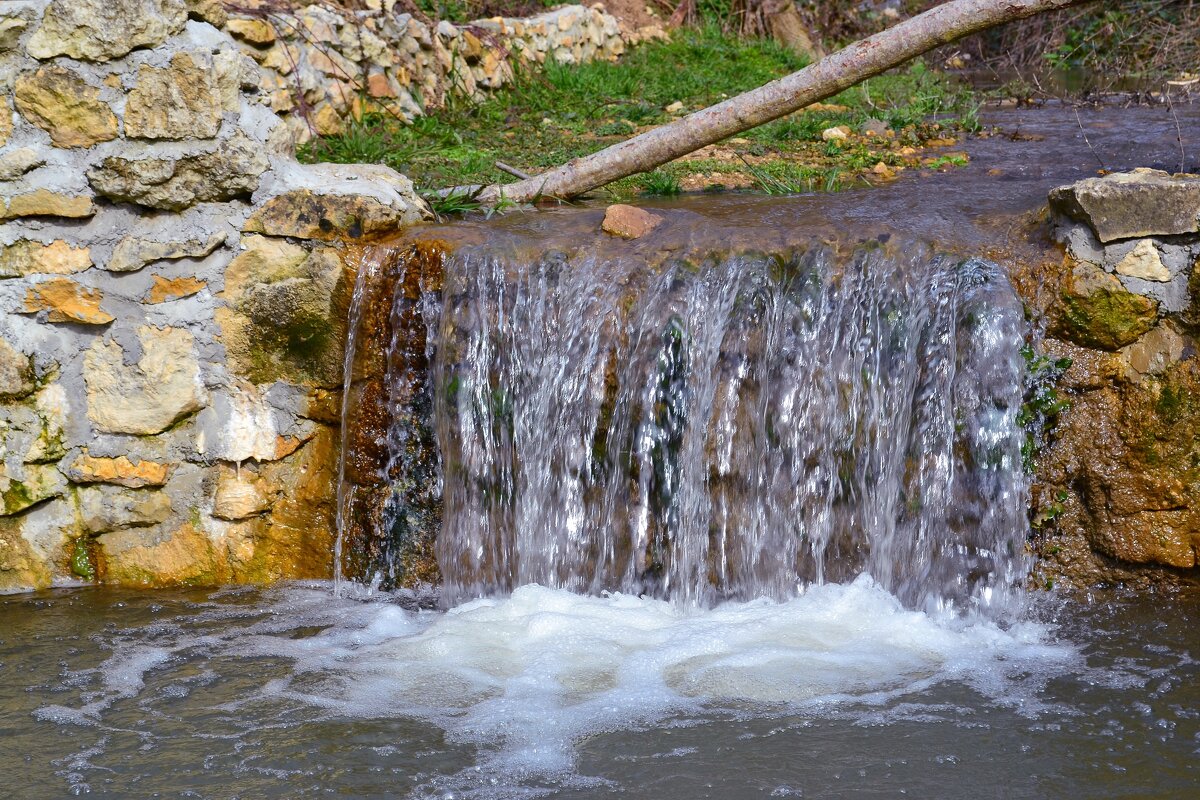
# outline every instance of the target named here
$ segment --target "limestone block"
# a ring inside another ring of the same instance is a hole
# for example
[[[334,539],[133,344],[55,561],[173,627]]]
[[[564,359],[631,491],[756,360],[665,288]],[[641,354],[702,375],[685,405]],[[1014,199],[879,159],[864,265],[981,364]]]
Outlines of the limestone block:
[[[125,112],[125,134],[130,137],[157,140],[209,139],[216,136],[220,129],[222,103],[215,70],[212,64],[200,64],[190,53],[180,52],[173,57],[169,66],[160,69],[145,64],[140,68],[135,86],[129,94]]]
[[[1160,324],[1132,344],[1122,349],[1121,353],[1131,373],[1130,377],[1135,378],[1145,375],[1160,374],[1183,358],[1186,347],[1186,343],[1183,337],[1167,324]]]
[[[32,170],[44,164],[46,159],[34,148],[25,147],[0,155],[0,181],[10,181],[15,180]],[[0,121],[4,118],[2,103],[0,104]]]
[[[7,468],[0,467],[0,516],[10,516],[54,497],[60,496],[66,489],[67,483],[65,478],[53,464],[26,464],[20,472],[11,475]]]
[[[98,194],[120,202],[130,202],[154,208],[178,211],[200,202],[220,202],[250,195],[258,187],[260,178],[269,165],[262,146],[239,132],[209,150],[177,158],[129,158],[110,156],[87,173],[89,181]]]
[[[22,239],[4,247],[0,252],[0,278],[15,277],[36,274],[52,274],[65,275],[80,272],[91,267],[92,261],[89,248],[73,246],[62,240],[56,240],[48,244]]]
[[[6,9],[0,9],[0,52],[12,50],[16,48],[20,38],[28,28],[29,20],[26,14],[21,13],[22,9],[18,7],[10,11]]]
[[[119,121],[110,107],[98,99],[99,91],[85,82],[80,76],[65,67],[52,65],[19,76],[15,82],[14,97],[17,109],[26,120],[48,132],[54,146],[66,148],[87,147],[117,138]]]
[[[130,489],[120,486],[104,484],[81,486],[77,492],[81,524],[88,533],[95,534],[123,529],[149,526],[162,523],[170,517],[172,510],[171,500],[167,493],[158,489]]]
[[[113,321],[114,317],[101,309],[102,294],[99,289],[89,289],[68,278],[56,278],[28,287],[21,312],[26,313],[47,312],[47,321],[53,323],[75,323],[89,325],[104,325]]]
[[[283,379],[298,384],[335,385],[340,382],[345,328],[345,304],[349,289],[339,254],[331,248],[320,248],[311,252],[290,243],[261,236],[247,236],[245,241],[246,249],[227,267],[225,289],[221,296],[227,307],[217,309],[217,319],[233,372],[259,384]]]
[[[170,470],[170,465],[146,460],[134,462],[125,456],[112,457],[92,457],[85,450],[67,468],[67,476],[72,482],[81,484],[100,483],[112,484],[132,488],[157,487],[165,484]]]
[[[73,504],[63,498],[50,499],[30,508],[17,517],[0,518],[0,591],[25,590],[49,587],[53,579],[65,571],[65,559],[68,541],[78,535]]]
[[[155,261],[188,258],[201,258],[210,254],[225,241],[225,234],[217,232],[204,239],[194,238],[179,240],[160,241],[129,235],[120,240],[115,247],[105,269],[114,272],[130,272],[142,269],[146,265]]]
[[[258,208],[245,223],[243,230],[252,233],[329,241],[345,238],[357,238],[393,232],[424,217],[429,213],[425,204],[416,194],[409,179],[382,165],[344,165],[320,164],[307,169],[296,177],[297,186],[287,188]]]
[[[90,196],[67,193],[45,188],[39,188],[10,198],[6,209],[0,208],[0,219],[11,219],[38,216],[51,216],[75,219],[89,218],[95,214],[95,204]]]
[[[1167,282],[1171,280],[1171,273],[1164,265],[1157,247],[1151,240],[1143,240],[1114,267],[1118,274],[1150,281]]]
[[[13,347],[9,342],[0,337],[0,399],[13,399],[26,396],[32,392],[34,387],[31,357]]]
[[[1175,235],[1200,232],[1200,176],[1172,175],[1158,170],[1138,169],[1131,172],[1111,174],[1055,189],[1050,194],[1050,206],[1059,213],[1089,225],[1103,244],[1122,239]]]
[[[152,285],[144,299],[147,304],[159,304],[195,295],[208,286],[206,281],[186,276],[169,279],[158,275],[154,275]]]
[[[97,341],[85,354],[83,374],[87,389],[88,416],[100,431],[144,435],[160,433],[184,417],[203,408],[207,402],[207,393],[202,382],[192,333],[181,329],[144,326],[137,330],[143,353],[135,365],[126,365],[124,349],[115,341]]]
[[[52,0],[45,13],[41,24],[27,42],[27,52],[36,59],[47,59],[62,55],[88,61],[105,61],[124,56],[135,48],[159,45],[182,28],[186,20],[187,11],[184,0]]]

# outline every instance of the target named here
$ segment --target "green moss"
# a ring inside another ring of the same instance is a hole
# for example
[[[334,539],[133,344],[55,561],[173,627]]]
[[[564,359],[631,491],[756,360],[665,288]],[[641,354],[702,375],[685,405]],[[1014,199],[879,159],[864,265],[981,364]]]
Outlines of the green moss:
[[[300,311],[285,321],[273,326],[256,324],[248,343],[249,379],[259,383],[280,379],[323,382],[334,381],[341,375],[337,349],[339,337],[334,323],[328,318],[314,312]]]
[[[28,507],[36,501],[33,494],[25,483],[15,480],[11,480],[7,489],[0,493],[0,498],[3,502],[3,506],[5,514],[11,514]]]
[[[96,576],[96,571],[86,537],[81,537],[75,540],[70,559],[70,567],[73,574],[85,580],[90,581],[94,580]]]
[[[1125,291],[1102,289],[1085,296],[1063,295],[1063,312],[1060,326],[1065,337],[1080,345],[1107,350],[1116,350],[1135,341],[1153,326],[1157,318],[1157,304],[1151,299]]]

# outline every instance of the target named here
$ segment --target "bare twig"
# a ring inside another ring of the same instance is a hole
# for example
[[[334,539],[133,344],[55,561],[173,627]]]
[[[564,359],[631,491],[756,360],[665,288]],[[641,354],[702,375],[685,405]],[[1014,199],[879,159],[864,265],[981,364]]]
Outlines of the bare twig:
[[[494,164],[496,168],[521,180],[529,179],[532,176],[530,174],[497,160]]]
[[[1078,125],[1085,142],[1100,166],[1100,170],[1107,172],[1107,168],[1103,160],[1090,141],[1082,123],[1077,105],[1074,110]]]
[[[1180,153],[1180,164],[1178,172],[1183,174],[1186,170],[1186,156],[1182,137],[1181,126],[1169,93],[1166,96],[1169,111],[1174,121]]]

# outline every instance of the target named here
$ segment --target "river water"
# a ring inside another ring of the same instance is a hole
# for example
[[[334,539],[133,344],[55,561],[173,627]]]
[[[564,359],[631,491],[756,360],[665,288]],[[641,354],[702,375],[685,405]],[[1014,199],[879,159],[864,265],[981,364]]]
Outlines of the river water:
[[[1005,236],[1041,204],[1048,188],[1110,167],[1166,166],[1199,151],[1161,110],[1075,113],[1045,109],[1001,117],[1009,133],[971,143],[972,166],[836,196],[689,198],[659,206],[669,223],[650,243],[588,246],[599,279],[569,289],[513,256],[530,239],[591,240],[598,210],[527,214],[430,233],[485,245],[508,260],[461,273],[456,306],[437,309],[443,385],[435,410],[447,471],[447,534],[439,543],[448,610],[427,609],[426,597],[318,584],[215,591],[136,593],[87,587],[0,598],[0,793],[18,797],[524,797],[1191,797],[1200,781],[1199,597],[1113,594],[1081,599],[1011,591],[1023,571],[1023,524],[1009,511],[1024,493],[1014,426],[1020,311],[1001,271],[1005,258],[1032,258],[1045,245]],[[668,268],[631,296],[629,258],[687,249],[726,230],[766,252],[807,252],[789,268],[752,259],[674,273]],[[612,341],[630,343],[616,358],[588,360],[588,313],[561,298],[593,298],[623,309]],[[571,458],[616,418],[628,421],[619,457],[598,456],[590,472]],[[842,277],[818,291],[803,287],[813,259]],[[604,413],[595,382],[634,387]],[[507,305],[478,301],[524,285]],[[913,487],[938,501],[913,503]],[[886,259],[831,254],[885,252]]]

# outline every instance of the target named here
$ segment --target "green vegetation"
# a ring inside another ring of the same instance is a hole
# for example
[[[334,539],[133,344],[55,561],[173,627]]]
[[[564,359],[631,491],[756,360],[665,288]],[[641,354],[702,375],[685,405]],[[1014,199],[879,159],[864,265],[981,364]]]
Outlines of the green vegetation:
[[[627,53],[619,63],[598,62],[575,66],[550,65],[518,75],[514,83],[477,104],[460,97],[450,98],[445,106],[407,126],[384,111],[366,114],[338,136],[314,140],[301,149],[301,158],[310,161],[385,163],[410,176],[422,190],[509,181],[511,177],[494,166],[498,160],[533,173],[606,147],[639,131],[669,121],[673,115],[702,108],[801,68],[804,60],[769,40],[739,38],[710,25],[676,31],[671,41],[646,43]],[[642,193],[660,195],[705,188],[749,188],[776,193],[840,189],[881,163],[890,168],[923,165],[917,149],[975,115],[964,91],[918,63],[900,72],[877,77],[812,110],[794,114],[650,173],[621,181],[608,189],[619,197]],[[437,201],[441,214],[471,209],[469,194]],[[841,124],[851,131],[849,139],[824,143],[822,132]],[[875,137],[860,136],[857,132],[868,120],[882,131]],[[964,162],[960,155],[935,166]]]
[[[1069,358],[1052,359],[1048,356],[1037,354],[1032,347],[1026,346],[1020,351],[1026,366],[1024,402],[1017,416],[1017,423],[1027,432],[1021,449],[1024,468],[1029,472],[1033,471],[1034,461],[1049,431],[1062,413],[1069,409],[1070,404],[1059,396],[1056,386],[1072,362]]]

